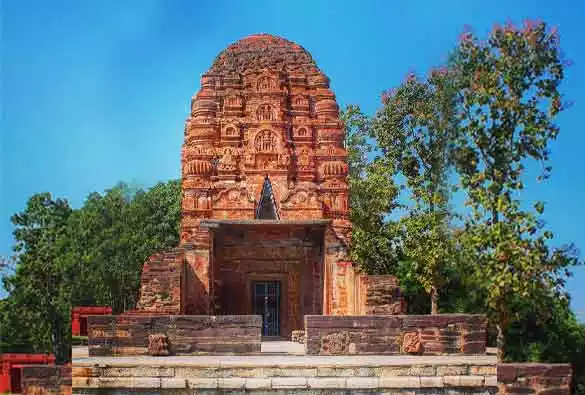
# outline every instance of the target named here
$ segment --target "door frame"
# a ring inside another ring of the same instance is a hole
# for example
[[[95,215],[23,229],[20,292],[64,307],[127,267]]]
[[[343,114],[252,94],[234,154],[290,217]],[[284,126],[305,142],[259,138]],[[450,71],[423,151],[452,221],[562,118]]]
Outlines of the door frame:
[[[279,319],[280,335],[276,337],[285,338],[289,336],[292,330],[289,328],[288,305],[288,301],[289,297],[288,292],[288,274],[275,273],[273,274],[250,274],[248,280],[248,297],[250,314],[253,314],[254,310],[253,306],[254,300],[254,283],[259,282],[280,282]]]

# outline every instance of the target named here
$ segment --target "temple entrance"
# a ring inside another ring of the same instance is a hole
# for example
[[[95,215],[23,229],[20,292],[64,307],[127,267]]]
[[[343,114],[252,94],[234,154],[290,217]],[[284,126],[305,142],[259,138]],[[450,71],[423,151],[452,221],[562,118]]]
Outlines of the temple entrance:
[[[253,291],[252,310],[254,315],[261,315],[263,319],[262,334],[264,336],[280,336],[280,305],[281,291],[280,282],[276,281],[267,282],[263,281],[261,282],[253,282]]]

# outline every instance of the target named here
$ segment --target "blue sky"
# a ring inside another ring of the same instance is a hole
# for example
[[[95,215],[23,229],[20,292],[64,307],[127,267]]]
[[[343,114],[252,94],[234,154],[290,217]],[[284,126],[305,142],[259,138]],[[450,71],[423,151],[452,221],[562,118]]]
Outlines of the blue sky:
[[[575,63],[568,71],[562,91],[576,104],[557,119],[562,133],[552,147],[553,178],[546,184],[529,183],[525,198],[547,201],[545,217],[559,244],[574,241],[585,252],[585,208],[582,203],[585,192],[585,138],[579,117],[585,105],[585,46],[583,38],[584,1],[476,1],[470,0],[442,1],[281,1],[69,0],[5,0],[0,3],[2,13],[0,183],[0,254],[9,254],[12,246],[10,215],[22,209],[30,194],[46,191],[68,199],[77,208],[91,191],[102,191],[120,180],[146,186],[180,176],[180,148],[191,96],[199,89],[199,80],[217,54],[229,44],[249,34],[264,32],[282,36],[307,48],[330,79],[341,106],[354,102],[371,114],[379,107],[381,91],[398,85],[409,70],[421,73],[445,61],[464,25],[471,25],[478,34],[485,36],[494,23],[539,18],[559,27],[563,51]],[[585,311],[585,268],[578,268],[569,284],[575,311]]]

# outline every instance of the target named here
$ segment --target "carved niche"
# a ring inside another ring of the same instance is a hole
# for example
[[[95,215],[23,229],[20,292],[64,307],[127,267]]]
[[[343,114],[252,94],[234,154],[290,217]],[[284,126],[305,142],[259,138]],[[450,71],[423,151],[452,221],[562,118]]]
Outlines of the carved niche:
[[[258,107],[258,108],[256,112],[256,119],[259,121],[275,121],[276,119],[275,111],[273,109],[269,104],[263,104]]]
[[[265,75],[264,75],[260,77],[259,77],[256,83],[256,87],[257,91],[262,92],[270,91],[275,89],[276,88],[276,84],[273,78],[269,76]]]
[[[312,140],[313,134],[312,129],[307,125],[298,125],[300,126],[293,127],[293,136],[292,136],[294,140]]]
[[[218,170],[223,171],[235,171],[237,168],[237,160],[238,154],[236,149],[232,147],[224,147],[223,150],[223,154],[219,160],[218,165]]]
[[[223,134],[222,132],[223,137],[228,138],[238,138],[240,137],[240,133],[239,128],[233,125],[227,125],[223,130]]]
[[[278,150],[278,139],[276,135],[277,134],[270,130],[263,130],[256,135],[254,143],[254,147],[257,152],[266,153],[276,153]]]

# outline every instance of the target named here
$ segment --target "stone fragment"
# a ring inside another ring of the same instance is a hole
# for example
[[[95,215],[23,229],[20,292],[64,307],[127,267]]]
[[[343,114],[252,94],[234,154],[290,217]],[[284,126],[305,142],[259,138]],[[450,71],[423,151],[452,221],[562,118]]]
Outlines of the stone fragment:
[[[403,349],[403,352],[411,354],[420,354],[422,351],[422,345],[419,333],[417,332],[409,332],[404,334],[403,339],[402,345]]]
[[[150,334],[148,337],[148,355],[153,356],[169,356],[169,348],[168,339],[167,335],[163,334]]]

